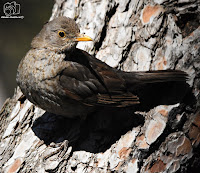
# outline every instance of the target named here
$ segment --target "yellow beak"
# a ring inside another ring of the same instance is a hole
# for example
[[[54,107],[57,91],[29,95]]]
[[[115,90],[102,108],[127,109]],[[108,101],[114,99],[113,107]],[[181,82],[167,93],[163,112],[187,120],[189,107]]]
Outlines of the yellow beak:
[[[91,37],[88,36],[83,34],[79,34],[76,38],[77,41],[93,41]]]

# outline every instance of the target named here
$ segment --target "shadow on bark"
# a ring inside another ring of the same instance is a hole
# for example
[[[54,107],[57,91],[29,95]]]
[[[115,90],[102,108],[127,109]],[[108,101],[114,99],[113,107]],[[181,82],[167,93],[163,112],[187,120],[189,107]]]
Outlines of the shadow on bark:
[[[44,141],[44,143],[48,145],[53,142],[56,143],[63,142],[64,140],[68,140],[70,146],[72,146],[74,151],[78,151],[82,150],[94,153],[104,152],[114,144],[123,135],[134,127],[144,124],[144,119],[142,115],[134,114],[132,110],[126,108],[124,109],[117,109],[113,110],[113,109],[104,108],[104,109],[98,111],[92,115],[89,115],[85,120],[75,119],[71,119],[60,116],[54,114],[46,113],[35,121],[33,125],[32,129],[37,137]]]

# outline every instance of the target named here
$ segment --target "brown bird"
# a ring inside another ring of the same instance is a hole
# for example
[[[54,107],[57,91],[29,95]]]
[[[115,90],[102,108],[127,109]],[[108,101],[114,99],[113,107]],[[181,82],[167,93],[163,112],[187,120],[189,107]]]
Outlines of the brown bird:
[[[73,19],[65,17],[59,17],[44,25],[43,29],[40,32],[33,40],[31,44],[31,48],[26,55],[21,61],[18,68],[16,80],[23,93],[30,101],[48,112],[72,118],[77,117],[84,117],[89,113],[99,108],[106,107],[132,107],[136,110],[147,110],[161,104],[173,104],[181,101],[184,96],[188,86],[186,82],[187,75],[185,72],[176,70],[136,72],[124,72],[113,68],[102,62],[86,52],[77,48],[76,47],[78,41],[92,41],[92,39],[86,35],[80,34],[79,28]]]

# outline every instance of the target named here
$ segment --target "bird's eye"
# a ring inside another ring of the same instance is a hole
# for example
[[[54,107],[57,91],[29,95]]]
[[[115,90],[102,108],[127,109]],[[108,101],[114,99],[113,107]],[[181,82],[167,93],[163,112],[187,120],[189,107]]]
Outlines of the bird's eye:
[[[66,37],[66,33],[63,31],[62,30],[58,31],[58,33],[59,37],[63,38]]]

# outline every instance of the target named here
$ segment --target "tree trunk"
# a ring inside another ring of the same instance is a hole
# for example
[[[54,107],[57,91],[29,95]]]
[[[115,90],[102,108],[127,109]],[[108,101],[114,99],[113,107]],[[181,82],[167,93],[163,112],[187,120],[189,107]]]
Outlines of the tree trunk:
[[[200,96],[200,10],[200,1],[190,0],[181,0],[177,1],[167,0],[122,0],[95,0],[91,1],[83,0],[56,0],[50,20],[58,16],[65,16],[74,18],[81,28],[81,32],[86,34],[93,38],[94,42],[88,43],[79,43],[78,47],[87,51],[111,66],[126,71],[176,69],[183,70],[189,74],[188,82],[191,87],[191,93],[187,95],[184,103],[169,106],[163,105],[158,106],[148,112],[132,112],[125,109],[119,113],[112,110],[104,110],[88,116],[85,120],[70,119],[48,113],[38,108],[24,98],[18,87],[12,99],[7,99],[0,113],[0,172],[81,172],[153,172],[191,172],[200,167]]]

